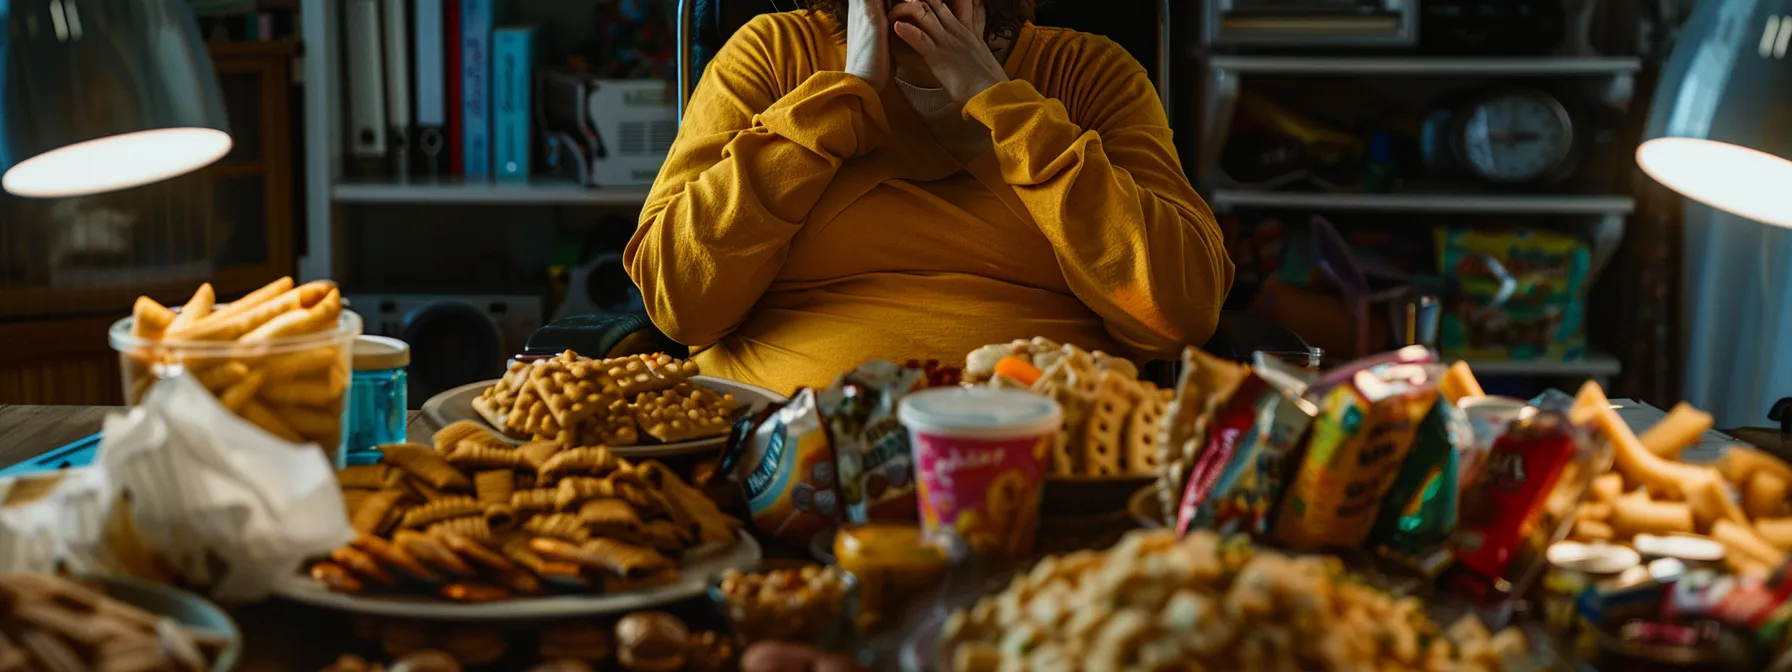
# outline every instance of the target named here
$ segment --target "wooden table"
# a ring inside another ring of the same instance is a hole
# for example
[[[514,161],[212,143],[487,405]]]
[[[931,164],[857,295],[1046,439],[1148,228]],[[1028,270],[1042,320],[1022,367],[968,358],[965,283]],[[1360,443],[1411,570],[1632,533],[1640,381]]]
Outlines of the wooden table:
[[[323,667],[343,652],[356,651],[364,655],[377,654],[352,636],[352,616],[277,600],[270,601],[231,610],[245,637],[245,658],[236,669],[245,672],[311,672]],[[106,413],[122,409],[109,407],[0,405],[0,469],[99,432]],[[416,438],[430,437],[436,429],[415,410],[408,415],[407,435]]]

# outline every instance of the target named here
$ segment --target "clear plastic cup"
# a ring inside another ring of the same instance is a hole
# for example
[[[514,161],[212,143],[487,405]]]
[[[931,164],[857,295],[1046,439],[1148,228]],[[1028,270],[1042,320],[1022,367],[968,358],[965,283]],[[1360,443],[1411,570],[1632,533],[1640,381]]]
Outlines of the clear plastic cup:
[[[346,431],[345,415],[351,380],[352,342],[363,330],[360,316],[344,309],[334,330],[252,343],[142,338],[131,335],[133,318],[127,317],[115,322],[108,331],[108,342],[119,353],[125,399],[129,405],[137,406],[156,381],[183,373],[190,374],[235,414],[290,442],[318,444],[337,467],[343,466]]]
[[[906,396],[901,403],[898,416],[910,434],[915,460],[922,528],[929,535],[954,534],[962,538],[975,554],[1023,558],[1032,552],[1039,514],[1039,497],[1049,461],[1051,442],[1062,425],[1062,410],[1054,400],[1024,391],[977,387],[929,389]]]

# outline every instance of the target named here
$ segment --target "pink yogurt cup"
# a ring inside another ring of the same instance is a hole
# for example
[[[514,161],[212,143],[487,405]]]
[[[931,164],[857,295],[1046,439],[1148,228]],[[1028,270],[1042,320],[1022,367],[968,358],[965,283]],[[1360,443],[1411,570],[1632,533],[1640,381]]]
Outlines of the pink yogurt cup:
[[[961,538],[973,552],[1019,559],[1031,553],[1037,524],[1041,486],[1047,471],[1052,440],[1062,424],[1062,409],[1051,399],[1024,391],[976,387],[929,389],[906,396],[899,407],[899,418],[909,432],[915,463],[920,514],[924,533],[931,537],[951,533]]]

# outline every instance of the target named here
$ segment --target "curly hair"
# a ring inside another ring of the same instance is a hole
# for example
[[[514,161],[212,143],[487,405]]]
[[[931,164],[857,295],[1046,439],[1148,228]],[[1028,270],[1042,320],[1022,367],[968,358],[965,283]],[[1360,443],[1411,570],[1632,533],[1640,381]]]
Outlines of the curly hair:
[[[976,0],[984,7],[986,14],[985,38],[1012,38],[1025,23],[1034,19],[1035,9],[1041,0]],[[846,3],[854,0],[803,0],[808,8],[822,13],[834,19],[843,31],[845,23],[842,18],[846,10]]]

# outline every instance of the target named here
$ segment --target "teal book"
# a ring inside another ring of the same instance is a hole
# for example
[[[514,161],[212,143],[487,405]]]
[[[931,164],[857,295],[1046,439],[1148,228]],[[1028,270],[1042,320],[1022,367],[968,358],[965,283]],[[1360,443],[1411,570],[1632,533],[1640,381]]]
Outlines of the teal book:
[[[536,32],[534,27],[504,27],[494,31],[493,48],[493,159],[494,173],[499,180],[525,180],[530,174],[533,64],[535,59]]]

